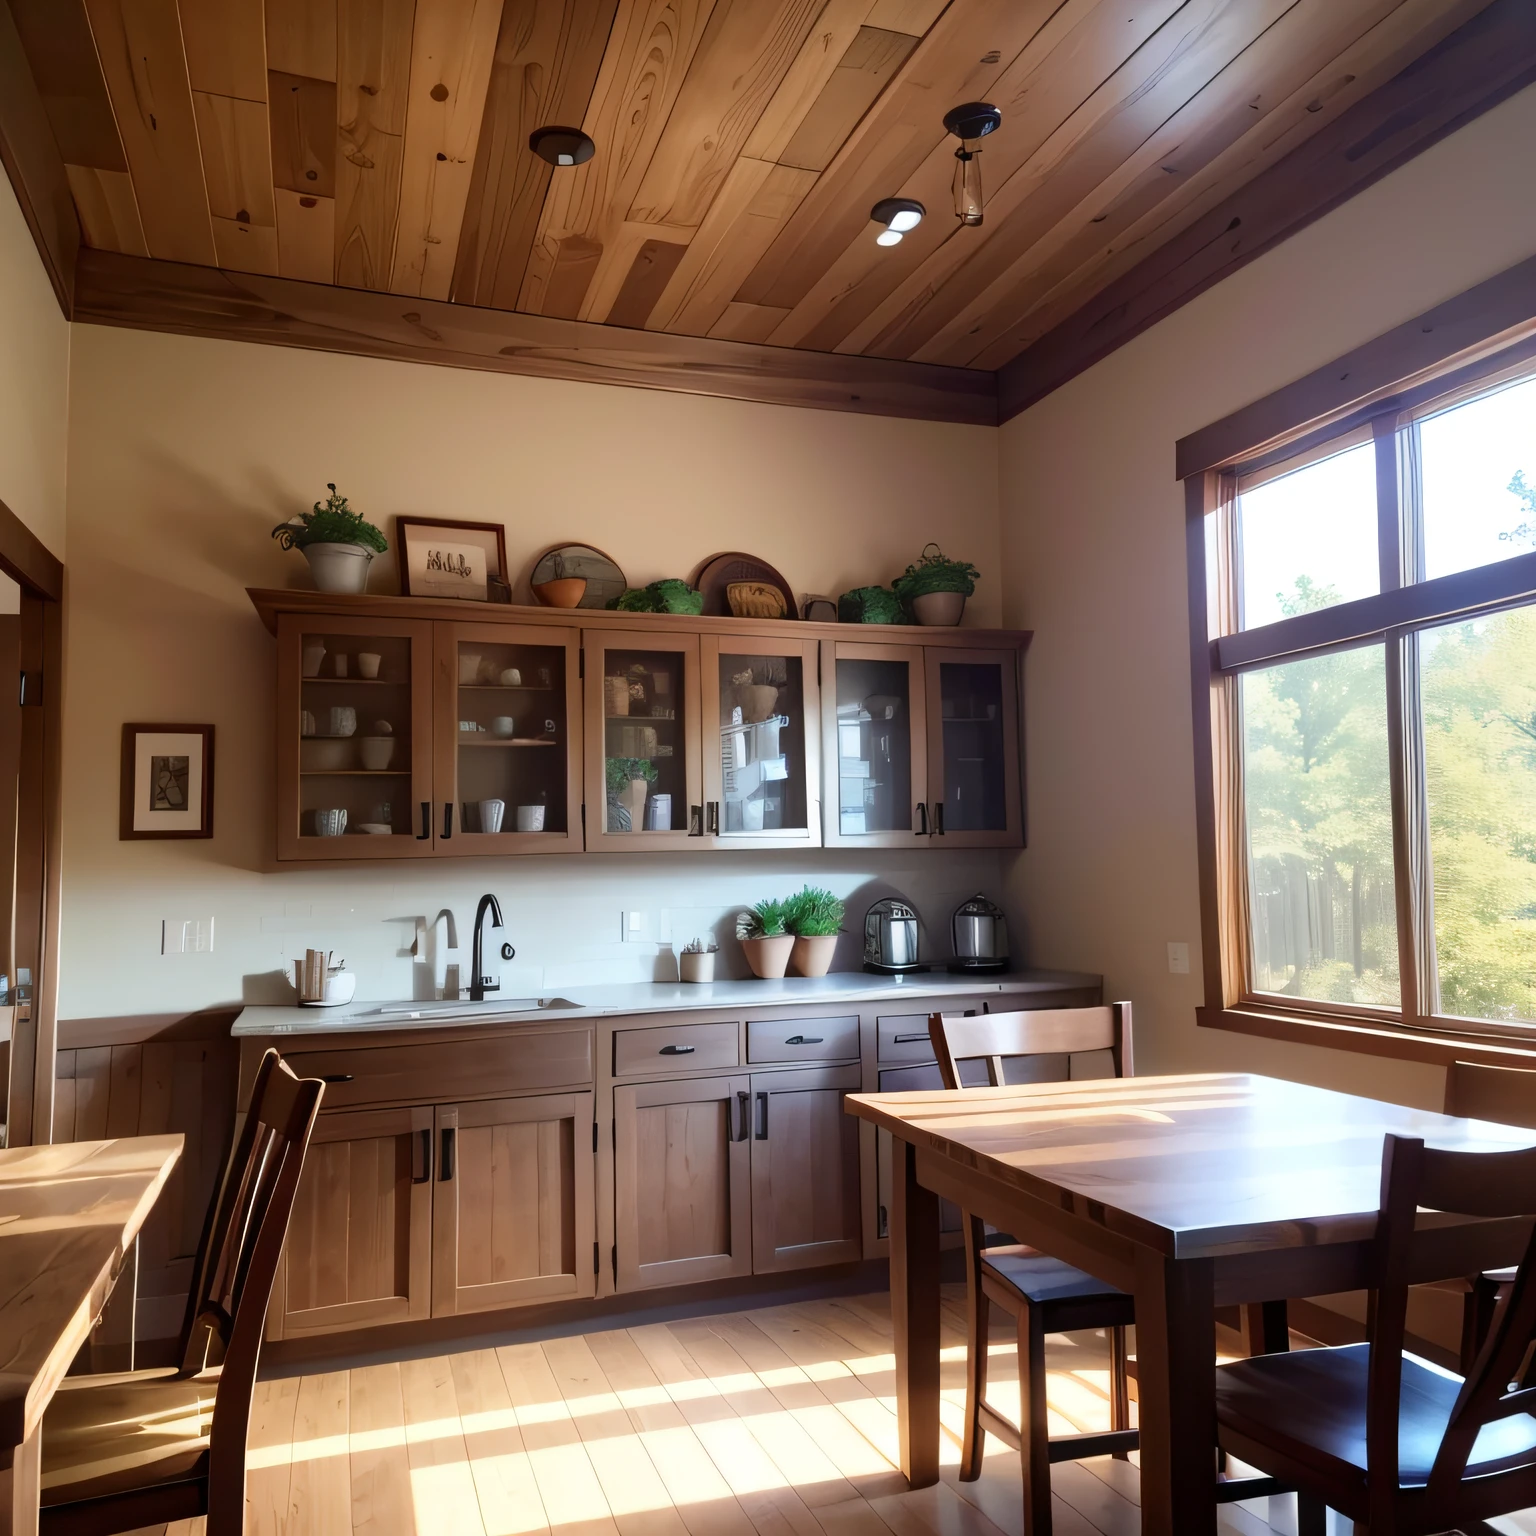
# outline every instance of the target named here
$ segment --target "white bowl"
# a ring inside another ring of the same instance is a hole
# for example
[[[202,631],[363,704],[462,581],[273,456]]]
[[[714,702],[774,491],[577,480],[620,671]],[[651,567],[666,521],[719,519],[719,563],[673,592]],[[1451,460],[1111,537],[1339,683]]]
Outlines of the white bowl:
[[[381,823],[369,822],[357,824],[355,829],[358,833],[377,835],[392,835],[393,831],[392,825],[388,823]]]
[[[357,747],[355,738],[317,736],[300,741],[300,766],[302,771],[319,772],[332,772],[349,770],[356,765]]]

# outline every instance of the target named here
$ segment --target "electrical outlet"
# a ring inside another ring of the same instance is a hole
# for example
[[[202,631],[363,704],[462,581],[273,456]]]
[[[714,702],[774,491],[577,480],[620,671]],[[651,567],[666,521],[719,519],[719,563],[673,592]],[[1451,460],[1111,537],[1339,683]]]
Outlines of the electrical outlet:
[[[1185,942],[1169,942],[1167,945],[1168,969],[1171,974],[1188,974],[1190,970],[1189,944]]]
[[[187,932],[189,924],[186,920],[162,919],[162,938],[161,951],[162,955],[182,954],[187,950]]]
[[[625,911],[622,915],[622,941],[626,943],[646,943],[653,942],[652,922],[651,913],[643,911]]]
[[[197,953],[211,953],[214,948],[214,917],[196,918],[188,926],[188,936],[190,941],[186,947],[191,951]]]
[[[162,919],[161,955],[173,955],[212,952],[214,947],[214,917],[175,919]]]

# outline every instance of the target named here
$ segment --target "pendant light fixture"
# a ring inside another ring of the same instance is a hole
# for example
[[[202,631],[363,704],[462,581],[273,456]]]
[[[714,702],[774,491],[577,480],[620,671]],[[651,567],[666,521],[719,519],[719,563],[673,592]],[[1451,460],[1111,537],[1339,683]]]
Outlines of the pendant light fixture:
[[[923,204],[913,199],[901,198],[885,198],[873,206],[870,216],[873,221],[885,226],[875,242],[883,247],[899,244],[904,235],[920,223],[926,212]]]
[[[593,158],[596,147],[594,141],[580,129],[553,125],[535,129],[529,136],[529,148],[538,156],[554,166],[565,167],[580,165]]]
[[[946,130],[962,142],[955,153],[956,165],[953,182],[955,212],[962,225],[979,226],[983,221],[983,203],[978,142],[1001,125],[1001,112],[995,106],[980,102],[971,102],[953,108],[943,119]]]

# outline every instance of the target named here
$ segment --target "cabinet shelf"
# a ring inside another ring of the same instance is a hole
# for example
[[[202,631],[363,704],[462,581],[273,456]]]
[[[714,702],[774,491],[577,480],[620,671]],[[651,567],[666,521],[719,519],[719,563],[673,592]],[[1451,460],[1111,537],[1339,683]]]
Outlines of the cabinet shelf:
[[[411,769],[385,770],[350,769],[352,770],[300,770],[300,777],[399,777],[410,778]]]
[[[380,687],[402,688],[411,686],[408,679],[388,679],[382,678],[307,676],[300,679],[306,686],[310,685]]]
[[[510,738],[486,740],[468,739],[461,737],[458,743],[459,747],[479,748],[557,747],[559,742],[552,740]]]
[[[469,684],[460,682],[457,686],[460,692],[473,691],[552,693],[562,691],[550,685],[504,684],[487,684],[483,683]]]

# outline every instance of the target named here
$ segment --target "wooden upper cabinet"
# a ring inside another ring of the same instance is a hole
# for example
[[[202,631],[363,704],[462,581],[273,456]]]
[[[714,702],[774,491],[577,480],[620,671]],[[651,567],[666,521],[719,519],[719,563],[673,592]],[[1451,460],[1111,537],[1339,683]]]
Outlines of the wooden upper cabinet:
[[[593,1093],[579,1092],[437,1106],[436,1113],[436,1162],[432,1223],[432,1315],[441,1316],[594,1295]]]
[[[268,1337],[283,1338],[420,1319],[431,1315],[432,1213],[432,1109],[422,1107],[320,1114],[312,1136],[299,1185],[268,1320]]]
[[[821,722],[817,641],[751,634],[702,637],[701,665],[704,822],[705,844],[712,848],[814,847],[821,845]]]
[[[1023,840],[1023,796],[1020,739],[1020,654],[1012,651],[928,647],[926,654],[926,695],[928,702],[928,783],[930,828],[933,846],[984,847],[1022,846]]]
[[[929,839],[927,674],[923,646],[835,640],[824,642],[822,654],[822,734],[825,747],[823,824],[827,846],[911,847],[925,845]]]
[[[580,852],[583,847],[582,825],[580,632],[574,629],[493,624],[441,623],[435,625],[435,786],[433,830],[438,852],[456,855]]]
[[[704,847],[700,717],[700,637],[693,633],[600,630],[584,632],[585,668],[586,846],[589,850],[636,852]]]
[[[434,852],[428,817],[433,793],[432,626],[429,622],[326,614],[310,617],[282,614],[278,620],[277,819],[277,856],[283,860],[312,860],[422,857]]]

